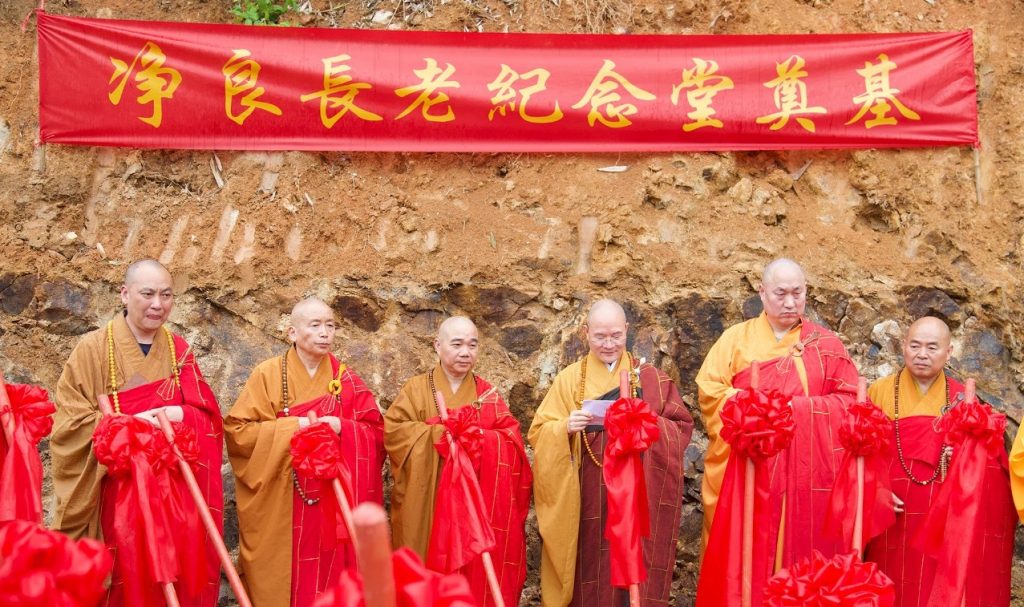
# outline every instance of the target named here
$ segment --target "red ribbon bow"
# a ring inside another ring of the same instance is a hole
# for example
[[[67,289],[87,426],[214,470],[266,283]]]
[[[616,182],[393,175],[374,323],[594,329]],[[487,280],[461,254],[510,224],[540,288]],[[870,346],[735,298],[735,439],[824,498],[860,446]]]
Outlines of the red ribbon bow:
[[[889,438],[892,433],[892,423],[882,410],[870,402],[855,402],[847,410],[847,414],[839,430],[839,437],[840,443],[850,456],[867,456],[886,451],[890,442]]]
[[[604,536],[609,542],[612,586],[624,587],[645,581],[647,577],[642,548],[642,538],[650,535],[650,518],[645,477],[641,455],[659,438],[658,417],[644,400],[633,398],[620,398],[610,405],[605,416],[605,430],[607,437],[602,472],[607,490],[607,515]]]
[[[739,392],[721,407],[720,416],[722,422],[721,437],[739,454],[757,461],[768,459],[788,447],[795,433],[795,424],[792,409],[786,396],[776,391],[765,392],[749,388]]]
[[[856,554],[839,554],[828,560],[819,551],[813,550],[809,556],[795,563],[789,568],[781,570],[769,580],[765,591],[767,607],[891,607],[895,601],[895,588],[892,580],[879,570],[876,563],[862,563]]]
[[[432,425],[441,424],[466,453],[472,463],[475,470],[479,470],[482,456],[484,433],[476,409],[470,405],[449,410],[448,418],[442,421],[438,415],[425,422]],[[433,445],[442,458],[446,459],[450,458],[450,447],[446,437],[442,435]]]
[[[0,453],[0,520],[20,519],[35,522],[42,521],[42,505],[41,501],[43,470],[37,447],[39,441],[50,433],[53,424],[52,417],[56,407],[49,400],[47,391],[37,386],[20,384],[7,384],[6,391],[11,406],[0,409],[0,422],[12,431],[10,439],[0,439],[6,450]]]
[[[37,524],[26,521],[0,522],[0,605],[7,607],[36,607],[42,605],[50,607],[95,607],[106,592],[104,583],[112,568],[112,559],[107,549],[101,542],[90,539],[73,540],[62,534],[43,529]]]
[[[962,403],[954,407],[944,416],[939,419],[938,431],[946,433],[946,442],[955,447],[962,445],[969,439],[974,439],[979,444],[991,455],[997,455],[1004,448],[1003,437],[1007,424],[1005,416],[994,411],[989,404],[978,402],[972,403]]]
[[[327,423],[314,423],[295,432],[291,440],[290,451],[294,468],[299,477],[306,479],[315,479],[325,482],[325,491],[330,494],[327,483],[338,480],[351,504],[354,500],[354,493],[351,476],[344,462],[341,439]],[[327,543],[343,541],[349,537],[337,500],[333,495],[323,495],[319,501],[324,518]],[[333,541],[330,535],[333,530]]]
[[[408,548],[401,548],[392,554],[397,607],[475,607],[477,604],[473,596],[468,582],[464,576],[458,573],[444,575],[426,569],[415,553]],[[312,607],[365,607],[362,579],[355,570],[348,570],[342,574],[340,584],[321,595]]]

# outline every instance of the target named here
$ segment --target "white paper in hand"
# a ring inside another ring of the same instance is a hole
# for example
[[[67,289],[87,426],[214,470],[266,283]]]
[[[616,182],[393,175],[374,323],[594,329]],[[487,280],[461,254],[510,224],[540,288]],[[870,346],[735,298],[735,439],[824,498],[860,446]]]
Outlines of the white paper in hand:
[[[588,423],[591,425],[604,425],[604,420],[606,412],[609,407],[614,401],[612,400],[584,400],[582,404],[582,410],[592,415],[592,420]]]

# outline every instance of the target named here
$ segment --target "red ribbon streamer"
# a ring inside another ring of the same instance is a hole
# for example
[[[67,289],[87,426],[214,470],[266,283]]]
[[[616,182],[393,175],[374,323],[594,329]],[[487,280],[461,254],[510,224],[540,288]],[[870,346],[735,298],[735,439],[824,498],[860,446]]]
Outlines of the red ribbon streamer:
[[[86,538],[75,541],[62,534],[43,529],[37,523],[15,520],[0,523],[0,605],[7,607],[95,607],[106,592],[104,582],[112,569],[112,557],[102,542]]]
[[[892,433],[892,423],[881,409],[870,402],[856,402],[850,406],[839,432],[839,441],[847,452],[837,474],[824,525],[824,533],[831,537],[841,538],[846,546],[851,545],[853,539],[857,489],[856,466],[857,457],[864,457],[864,542],[878,535],[895,522],[889,467],[891,455],[890,437]]]
[[[984,535],[983,530],[982,501],[986,498],[983,489],[988,461],[999,457],[1003,451],[1003,435],[1007,424],[1005,416],[994,411],[990,405],[978,402],[964,402],[953,407],[939,422],[939,430],[945,433],[947,443],[953,447],[953,458],[947,479],[941,485],[924,522],[917,535],[911,539],[912,545],[926,554],[936,557],[935,583],[929,596],[927,607],[943,607],[960,604],[966,588],[968,564],[975,550],[975,542]],[[951,545],[950,532],[957,534]]]
[[[10,444],[0,433],[0,446],[6,451],[0,453],[0,521],[19,519],[38,523],[42,521],[42,490],[43,470],[37,447],[39,441],[50,433],[53,424],[52,415],[56,410],[46,390],[34,385],[7,384],[6,389],[11,407],[0,410],[0,423],[9,423],[13,430]],[[6,416],[14,416],[10,423]]]
[[[351,504],[356,503],[351,476],[344,462],[341,439],[327,423],[314,423],[295,432],[291,440],[290,451],[295,471],[300,478],[321,480],[326,486],[335,478],[340,481],[344,493]],[[327,534],[333,533],[333,541],[329,535],[326,540],[340,543],[350,538],[338,503],[333,494],[321,496],[319,503],[325,520],[323,529]]]
[[[604,536],[609,541],[612,585],[621,588],[644,582],[647,578],[641,539],[650,535],[650,518],[645,477],[641,455],[658,440],[660,433],[657,423],[657,416],[646,401],[635,398],[620,398],[610,405],[605,415],[605,430],[607,437],[602,472],[607,491],[607,515]]]
[[[416,554],[408,548],[401,548],[393,553],[392,557],[396,592],[396,607],[476,607],[476,603],[467,580],[461,574],[455,573],[443,575],[430,570],[424,567]],[[342,574],[340,584],[321,595],[312,607],[365,607],[361,577],[355,570],[349,570]]]
[[[856,554],[836,555],[828,560],[816,549],[808,557],[795,563],[789,568],[781,570],[769,580],[765,591],[767,607],[892,607],[895,602],[895,588],[892,580],[879,570],[875,563],[863,563]]]
[[[114,537],[106,538],[117,547],[119,569],[124,583],[126,604],[142,607],[160,607],[151,590],[153,584],[164,584],[176,581],[179,573],[178,535],[184,535],[179,526],[188,524],[181,518],[182,508],[171,506],[172,496],[168,494],[168,471],[175,457],[162,433],[149,423],[130,415],[105,416],[98,424],[93,435],[93,448],[98,462],[106,467],[116,485]],[[188,547],[189,555],[196,548]]]

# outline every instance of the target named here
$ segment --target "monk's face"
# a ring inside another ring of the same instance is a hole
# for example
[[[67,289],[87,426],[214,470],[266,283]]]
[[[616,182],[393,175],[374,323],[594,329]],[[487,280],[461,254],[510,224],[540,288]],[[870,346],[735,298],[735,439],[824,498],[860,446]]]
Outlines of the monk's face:
[[[442,367],[448,376],[460,378],[466,375],[474,366],[479,356],[479,338],[476,326],[471,321],[462,321],[446,326],[440,331],[434,343]]]
[[[126,320],[136,337],[148,337],[154,335],[167,320],[173,308],[174,296],[171,275],[164,269],[157,266],[144,266],[135,271],[130,282],[123,285],[121,289],[121,300],[127,311]]]
[[[903,347],[904,363],[913,378],[920,382],[930,382],[940,374],[948,361],[952,351],[952,347],[948,329],[942,322],[933,318],[934,322],[919,322],[912,325],[904,341]]]
[[[759,286],[759,293],[767,319],[773,328],[777,330],[790,328],[798,322],[805,309],[806,301],[806,279],[798,267],[780,267]]]
[[[608,310],[597,314],[593,314],[584,328],[590,350],[601,361],[606,364],[611,364],[619,361],[626,346],[628,325],[623,314],[613,310]]]
[[[311,301],[292,312],[291,325],[288,330],[288,338],[294,342],[298,351],[310,358],[319,358],[327,355],[333,347],[336,329],[336,325],[333,312],[330,307],[320,302]]]

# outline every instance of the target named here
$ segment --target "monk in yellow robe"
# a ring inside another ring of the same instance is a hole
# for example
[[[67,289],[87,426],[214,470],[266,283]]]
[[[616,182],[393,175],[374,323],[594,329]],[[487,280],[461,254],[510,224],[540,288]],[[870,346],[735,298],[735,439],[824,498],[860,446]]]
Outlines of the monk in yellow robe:
[[[683,497],[684,453],[693,430],[693,421],[671,379],[651,365],[635,359],[626,349],[628,325],[622,305],[604,298],[593,303],[583,328],[589,347],[588,355],[559,372],[537,411],[527,437],[534,449],[534,495],[539,528],[543,543],[541,570],[542,603],[546,607],[610,607],[628,604],[628,591],[612,587],[608,540],[604,536],[606,520],[606,492],[602,471],[606,439],[603,425],[595,422],[594,412],[582,408],[585,400],[613,401],[619,398],[621,371],[629,371],[633,396],[645,400],[656,415],[660,436],[643,457],[652,535],[642,541],[648,580],[640,586],[642,606],[669,605]]]
[[[434,532],[438,517],[447,517],[448,513],[435,511],[443,462],[441,452],[448,454],[445,431],[452,432],[452,426],[441,423],[435,394],[439,394],[450,411],[449,419],[468,419],[478,432],[453,437],[467,452],[474,453],[474,466],[483,498],[485,523],[494,531],[495,546],[490,552],[504,604],[510,607],[518,604],[526,573],[525,519],[528,515],[532,478],[518,423],[495,388],[473,371],[479,352],[479,335],[475,324],[466,317],[457,316],[444,320],[433,343],[440,363],[430,371],[409,379],[385,414],[385,442],[395,480],[391,498],[391,517],[395,547],[407,546],[424,558],[428,567],[436,567],[448,550],[449,538]],[[456,570],[467,578],[480,607],[493,606],[495,601],[487,584],[481,556],[462,552],[458,561],[470,561]]]
[[[130,414],[157,425],[157,411],[163,411],[172,422],[181,422],[195,429],[201,458],[193,471],[218,526],[222,518],[223,495],[220,471],[223,445],[219,405],[197,366],[193,353],[183,338],[170,332],[165,323],[173,310],[174,297],[171,274],[154,259],[136,261],[127,268],[120,296],[125,309],[102,327],[84,336],[73,350],[58,381],[55,397],[56,411],[50,443],[56,506],[53,527],[73,537],[104,538],[115,554],[112,584],[103,604],[114,606],[140,604],[143,596],[163,602],[162,592],[156,584],[146,584],[138,563],[128,557],[130,546],[114,535],[127,515],[116,502],[120,480],[109,476],[93,455],[93,432],[101,418],[96,395],[108,394],[116,413]],[[187,555],[178,550],[179,571],[200,558],[206,582],[193,592],[180,583],[177,592],[182,606],[211,607],[217,603],[219,588],[219,563],[211,541],[189,548]],[[188,495],[183,481],[173,476],[171,482],[180,483],[181,495]]]
[[[354,505],[367,500],[382,504],[383,419],[373,395],[357,374],[331,354],[336,330],[333,310],[319,299],[307,298],[294,305],[287,334],[293,345],[283,354],[262,362],[254,369],[224,423],[228,452],[236,480],[236,496],[239,521],[241,575],[255,607],[307,607],[322,593],[339,583],[341,572],[356,565],[352,543],[338,527],[337,506],[329,484],[322,480],[301,478],[293,470],[289,444],[296,431],[309,425],[309,411],[341,437],[343,461],[353,481]]]
[[[894,420],[892,441],[893,455],[889,469],[897,516],[896,522],[868,544],[865,560],[878,562],[880,570],[895,582],[897,604],[906,607],[926,607],[936,585],[948,585],[951,581],[936,573],[936,564],[944,556],[925,554],[916,548],[913,541],[929,514],[932,503],[946,479],[943,475],[957,455],[956,450],[944,452],[944,434],[939,432],[935,421],[963,401],[964,386],[943,371],[952,353],[950,329],[941,319],[923,316],[911,325],[903,341],[904,367],[897,373],[877,380],[869,387],[868,398]],[[955,605],[970,607],[1009,606],[1014,533],[1017,517],[1013,508],[1005,450],[1000,449],[999,457],[989,462],[983,474],[983,491],[979,494],[981,517],[979,528],[971,529],[946,527],[945,549],[974,544],[962,565],[968,569],[965,595],[955,598]]]
[[[722,516],[721,530],[715,531],[716,513],[731,454],[730,446],[720,435],[722,424],[720,412],[725,403],[750,384],[752,362],[758,362],[761,391],[777,391],[790,401],[794,414],[795,432],[791,446],[769,460],[771,496],[768,528],[757,531],[764,540],[762,554],[754,554],[754,562],[767,564],[753,575],[755,605],[760,600],[758,592],[776,567],[787,566],[816,549],[830,556],[844,549],[838,542],[824,537],[822,526],[837,468],[845,454],[838,443],[838,431],[850,403],[855,399],[858,371],[835,333],[804,318],[807,287],[804,272],[796,262],[782,257],[766,265],[758,291],[764,311],[757,317],[728,328],[709,351],[696,378],[699,400],[708,439],[702,488],[704,511],[703,539],[705,547],[697,596],[697,606],[727,607],[740,580],[734,579],[741,550],[737,528],[728,526],[732,516]]]
[[[1016,510],[1021,521],[1024,522],[1024,422],[1019,427],[1013,444],[1009,458],[1009,462],[1011,478],[1011,488]]]

